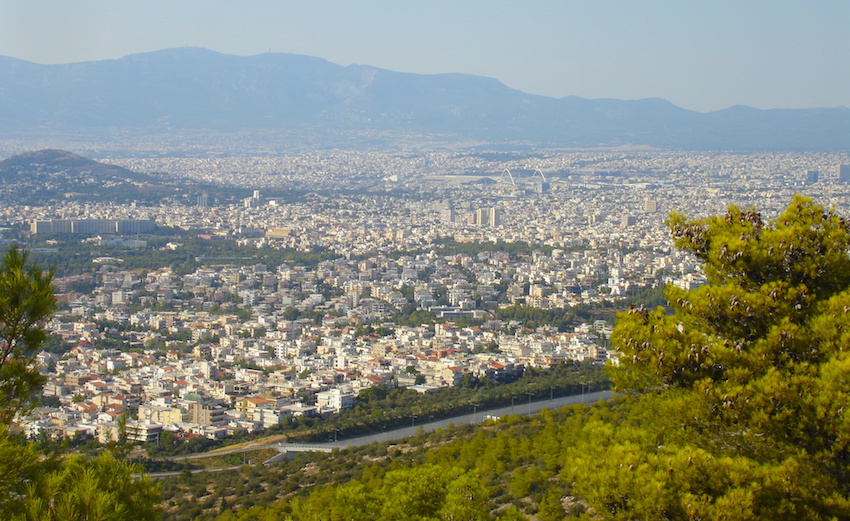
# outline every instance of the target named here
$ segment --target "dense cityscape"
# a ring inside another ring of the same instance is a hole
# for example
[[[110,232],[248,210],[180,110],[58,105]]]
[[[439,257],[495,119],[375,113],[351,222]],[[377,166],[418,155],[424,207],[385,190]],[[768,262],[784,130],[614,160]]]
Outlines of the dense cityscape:
[[[163,431],[215,439],[262,430],[301,416],[324,417],[355,406],[361,392],[374,386],[405,387],[423,393],[485,381],[511,381],[528,368],[549,368],[565,361],[617,362],[617,351],[609,348],[614,316],[594,316],[585,311],[617,306],[638,292],[671,284],[690,290],[706,282],[694,257],[672,248],[663,220],[673,210],[695,218],[719,213],[732,204],[774,216],[796,194],[804,194],[841,214],[850,207],[850,174],[847,154],[739,154],[632,151],[525,154],[434,154],[334,153],[287,157],[167,158],[98,158],[140,172],[158,172],[212,186],[240,187],[252,195],[233,201],[217,200],[216,192],[152,203],[75,202],[73,197],[38,206],[5,205],[2,210],[10,241],[17,233],[36,259],[52,259],[83,247],[98,253],[87,268],[56,267],[55,289],[62,306],[49,325],[54,347],[37,355],[47,379],[44,404],[24,422],[29,436],[58,438],[91,437],[104,442],[117,439],[122,416],[132,441],[155,442]],[[188,240],[211,247],[230,241],[236,253],[196,255],[187,265],[125,269],[123,255],[186,250]],[[533,323],[504,313],[525,308],[555,311],[584,310],[584,321]],[[272,264],[252,261],[251,250],[303,253],[302,259]],[[181,234],[158,233],[158,226]]]
[[[850,520],[850,70],[847,66],[849,3],[659,2],[282,2],[46,0],[0,4],[0,521],[819,521]]]

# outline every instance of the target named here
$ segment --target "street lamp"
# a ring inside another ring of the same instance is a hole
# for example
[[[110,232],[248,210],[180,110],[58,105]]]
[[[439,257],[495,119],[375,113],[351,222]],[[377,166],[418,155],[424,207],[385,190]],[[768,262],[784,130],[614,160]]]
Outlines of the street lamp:
[[[530,415],[531,411],[531,400],[533,393],[534,392],[528,391],[526,393],[528,396],[528,412]]]
[[[417,417],[417,415],[413,414],[411,416],[411,426],[414,427],[415,425],[415,420]]]
[[[477,408],[479,404],[475,403],[473,403],[473,414],[472,423],[476,422],[475,421],[475,417],[477,410]]]

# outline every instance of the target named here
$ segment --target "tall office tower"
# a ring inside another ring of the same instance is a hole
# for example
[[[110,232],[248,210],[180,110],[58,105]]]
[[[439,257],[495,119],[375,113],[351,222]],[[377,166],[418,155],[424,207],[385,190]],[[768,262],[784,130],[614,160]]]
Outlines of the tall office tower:
[[[636,217],[631,215],[624,215],[620,223],[620,226],[623,227],[632,226],[636,225],[637,221]]]
[[[502,210],[496,207],[489,208],[489,218],[490,226],[493,227],[500,226],[502,223]]]
[[[257,200],[261,199],[261,194],[260,190],[254,190],[253,193],[252,197]]]
[[[441,211],[441,215],[443,220],[447,222],[454,223],[457,219],[457,215],[455,210],[450,204],[449,207]]]
[[[838,181],[844,183],[850,183],[850,165],[840,165],[838,172]]]
[[[809,185],[817,183],[819,180],[819,171],[813,170],[808,170],[806,173],[805,184]]]
[[[551,187],[550,183],[543,181],[537,182],[531,184],[532,191],[536,193],[545,193],[550,191]]]
[[[453,203],[450,201],[446,201],[448,202],[442,204],[442,208],[440,208],[440,212],[441,218],[445,221],[452,223],[456,222],[457,216]]]
[[[488,209],[482,208],[476,209],[475,216],[476,224],[480,226],[487,226],[490,224],[489,219],[490,215]]]
[[[644,213],[655,213],[658,211],[657,200],[653,199],[646,199],[644,202]]]
[[[197,206],[202,208],[206,208],[209,207],[210,203],[210,198],[208,194],[205,193],[197,197]]]

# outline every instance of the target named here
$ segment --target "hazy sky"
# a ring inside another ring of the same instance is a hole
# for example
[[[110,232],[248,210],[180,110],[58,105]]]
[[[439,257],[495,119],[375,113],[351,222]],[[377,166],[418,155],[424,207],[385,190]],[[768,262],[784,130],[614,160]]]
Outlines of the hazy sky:
[[[461,72],[497,78],[509,86],[530,93],[559,97],[574,95],[590,98],[665,98],[684,108],[706,111],[742,104],[759,108],[850,107],[850,0],[619,0],[358,0],[0,0],[0,54],[46,64],[115,58],[130,54],[183,46],[199,46],[230,54],[249,55],[272,51],[318,56],[342,65],[356,63],[413,73]]]

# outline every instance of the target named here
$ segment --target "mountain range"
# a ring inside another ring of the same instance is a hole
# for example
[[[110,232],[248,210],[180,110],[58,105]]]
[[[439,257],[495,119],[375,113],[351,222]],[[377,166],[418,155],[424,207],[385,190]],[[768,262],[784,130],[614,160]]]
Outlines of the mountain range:
[[[273,140],[277,134],[308,135],[331,145],[342,136],[366,136],[377,133],[401,136],[438,136],[445,140],[547,147],[646,146],[671,149],[776,150],[850,151],[850,108],[758,110],[744,105],[707,113],[688,111],[662,99],[623,100],[568,97],[558,99],[519,92],[494,79],[460,74],[421,75],[395,72],[365,65],[340,66],[316,57],[277,53],[240,57],[198,48],[181,48],[127,56],[121,59],[54,65],[44,65],[0,56],[0,139],[80,133],[92,135],[169,135],[183,132],[206,133],[226,139],[227,133]]]

